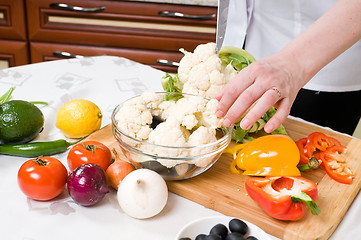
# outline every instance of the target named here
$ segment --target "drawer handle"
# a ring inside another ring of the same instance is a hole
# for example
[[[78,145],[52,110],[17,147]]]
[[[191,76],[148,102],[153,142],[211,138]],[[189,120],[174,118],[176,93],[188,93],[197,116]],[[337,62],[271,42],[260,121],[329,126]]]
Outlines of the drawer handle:
[[[107,7],[103,6],[88,8],[80,7],[76,6],[72,6],[62,3],[51,3],[50,6],[50,8],[60,9],[73,11],[82,12],[99,12],[105,10],[105,9]]]
[[[158,58],[157,63],[160,65],[175,67],[179,67],[179,63],[177,62],[170,61],[163,59],[159,59]]]
[[[166,10],[164,11],[160,11],[159,10],[158,15],[162,16],[171,17],[176,17],[190,19],[206,20],[210,20],[216,17],[216,14],[198,15],[193,15],[185,14],[178,12],[166,11]]]
[[[54,53],[53,51],[53,56],[57,57],[68,58],[84,58],[84,56],[72,54],[67,52],[59,51],[55,51]]]

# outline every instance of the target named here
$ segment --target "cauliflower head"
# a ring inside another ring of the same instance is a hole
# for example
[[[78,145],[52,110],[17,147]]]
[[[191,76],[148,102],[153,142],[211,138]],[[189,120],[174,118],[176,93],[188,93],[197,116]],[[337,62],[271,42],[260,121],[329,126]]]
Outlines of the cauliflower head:
[[[203,96],[201,97],[213,98],[229,80],[237,74],[237,71],[230,66],[223,69],[221,61],[216,52],[216,44],[212,42],[209,43],[198,45],[195,49],[193,53],[181,49],[180,51],[185,54],[181,60],[178,69],[178,76],[180,81],[183,82],[183,87],[182,92]]]

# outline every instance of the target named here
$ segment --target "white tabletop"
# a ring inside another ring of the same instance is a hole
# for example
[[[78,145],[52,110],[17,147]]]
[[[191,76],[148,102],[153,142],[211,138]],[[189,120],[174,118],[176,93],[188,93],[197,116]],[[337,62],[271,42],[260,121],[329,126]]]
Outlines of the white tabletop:
[[[26,158],[15,157],[0,155],[0,189],[1,193],[0,202],[0,239],[13,240],[30,240],[99,239],[110,240],[114,239],[135,240],[155,239],[160,240],[174,240],[178,231],[189,222],[202,217],[211,216],[224,216],[219,213],[174,194],[170,193],[167,204],[163,211],[155,217],[144,220],[133,219],[125,214],[120,208],[117,202],[115,191],[110,191],[100,204],[90,207],[82,207],[73,202],[66,192],[53,200],[45,202],[40,202],[28,199],[20,190],[17,183],[17,172]],[[35,141],[57,140],[64,137],[60,131],[55,127],[55,118],[57,109],[69,100],[82,98],[90,100],[98,105],[104,116],[102,126],[109,125],[111,113],[117,104],[146,90],[153,91],[162,91],[160,80],[166,73],[147,66],[117,57],[100,56],[81,59],[62,60],[11,68],[0,71],[0,96],[13,86],[17,87],[13,93],[14,99],[20,99],[30,101],[47,101],[50,105],[40,107],[45,117],[45,125],[44,130]],[[361,207],[361,196],[357,197],[339,226],[330,239],[360,239],[361,233],[360,223]],[[67,166],[66,161],[67,152],[55,156]]]

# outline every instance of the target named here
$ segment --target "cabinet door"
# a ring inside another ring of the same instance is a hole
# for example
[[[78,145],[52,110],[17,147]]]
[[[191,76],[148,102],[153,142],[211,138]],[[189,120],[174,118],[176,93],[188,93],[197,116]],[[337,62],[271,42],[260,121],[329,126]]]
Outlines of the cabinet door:
[[[1,0],[0,3],[0,39],[5,39],[24,40],[26,39],[25,20],[25,13],[23,0]]]
[[[74,0],[53,1],[49,0],[26,0],[27,4],[29,37],[30,41],[55,42],[116,47],[173,51],[177,51],[181,48],[191,51],[201,43],[215,41],[216,25],[216,7],[181,5],[158,3],[126,1]]]
[[[28,56],[28,52],[27,43],[22,41],[21,41],[0,40],[0,69],[4,69],[4,68],[16,66],[20,65],[24,65],[29,63]]]
[[[31,58],[32,63],[61,59],[65,57],[72,57],[95,56],[101,55],[118,56],[127,58],[131,60],[145,64],[150,66],[167,72],[174,73],[177,71],[177,64],[183,56],[183,54],[179,52],[172,52],[149,50],[125,49],[121,48],[99,47],[92,47],[81,45],[60,44],[48,43],[33,42],[30,44]],[[176,63],[174,66],[165,64],[164,62]],[[62,58],[60,53],[64,56]]]

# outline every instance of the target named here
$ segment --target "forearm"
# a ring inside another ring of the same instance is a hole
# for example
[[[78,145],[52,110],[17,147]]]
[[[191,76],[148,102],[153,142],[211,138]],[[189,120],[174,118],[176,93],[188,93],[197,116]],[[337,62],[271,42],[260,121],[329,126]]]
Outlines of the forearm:
[[[322,16],[300,35],[283,48],[279,54],[284,58],[294,60],[292,67],[298,68],[298,72],[302,75],[303,82],[299,83],[301,87],[306,84],[312,77],[326,65],[350,47],[359,40],[361,39],[361,0],[340,0],[328,11]]]

